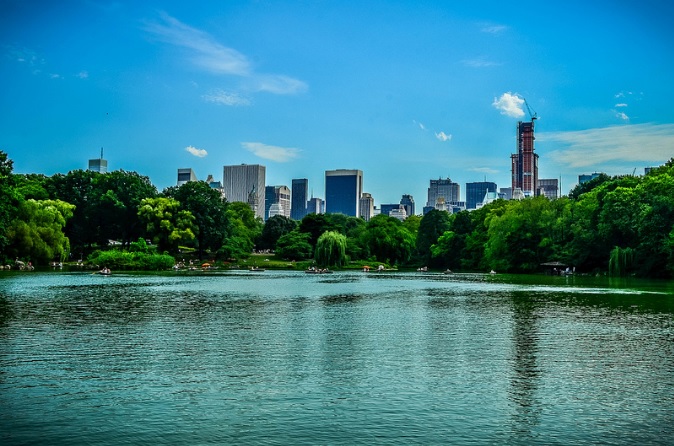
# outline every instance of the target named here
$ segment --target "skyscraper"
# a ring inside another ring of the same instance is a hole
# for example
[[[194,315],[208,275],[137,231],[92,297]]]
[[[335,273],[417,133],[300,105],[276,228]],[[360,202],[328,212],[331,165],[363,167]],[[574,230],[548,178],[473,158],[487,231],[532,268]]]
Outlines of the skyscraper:
[[[415,215],[415,203],[412,195],[407,194],[403,194],[401,199],[400,204],[404,206],[407,216]]]
[[[101,154],[99,159],[90,159],[88,162],[88,170],[97,172],[102,173],[106,173],[108,165],[107,160],[103,159],[103,148],[101,148]]]
[[[427,207],[436,208],[440,198],[442,198],[441,202],[442,206],[454,202],[460,201],[460,184],[452,182],[450,178],[444,179],[440,178],[437,180],[430,180],[430,184],[428,190],[428,196]]]
[[[241,202],[248,203],[255,214],[255,216],[264,219],[264,199],[266,168],[261,165],[254,165],[242,164],[238,165],[224,166],[223,171],[223,185],[226,199],[230,202]]]
[[[290,191],[288,187],[284,185],[279,186],[266,186],[265,191],[265,221],[271,217],[277,215],[281,215],[290,218],[290,209],[291,205],[290,196]]]
[[[298,221],[307,215],[308,187],[308,180],[305,178],[301,179],[292,179],[291,188],[291,218]]]
[[[324,201],[320,198],[316,197],[312,197],[307,203],[307,214],[319,214],[323,213],[324,209]]]
[[[362,196],[363,180],[363,172],[359,170],[338,169],[325,172],[326,213],[341,213],[349,216],[360,217],[360,197]]]
[[[558,179],[538,179],[538,194],[546,197],[552,200],[559,198],[559,183]]]
[[[365,221],[369,221],[374,215],[374,199],[370,193],[363,192],[360,199],[360,215]]]
[[[538,154],[534,153],[534,122],[535,116],[531,122],[518,122],[517,127],[517,153],[511,155],[512,173],[512,190],[520,189],[525,197],[535,196],[538,182]]]
[[[192,168],[179,168],[177,172],[177,186],[180,186],[188,182],[193,181],[197,181],[197,177]]]
[[[486,192],[497,192],[497,187],[496,183],[490,182],[472,182],[466,184],[466,209],[476,209],[478,203],[483,202]]]

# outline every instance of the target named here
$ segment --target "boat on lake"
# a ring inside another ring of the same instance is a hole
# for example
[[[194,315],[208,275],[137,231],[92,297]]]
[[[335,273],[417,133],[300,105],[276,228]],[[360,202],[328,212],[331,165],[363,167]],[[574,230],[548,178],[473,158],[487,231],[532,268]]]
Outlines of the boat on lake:
[[[304,271],[307,274],[329,274],[333,273],[333,271],[326,268],[324,269],[320,269],[312,267]]]

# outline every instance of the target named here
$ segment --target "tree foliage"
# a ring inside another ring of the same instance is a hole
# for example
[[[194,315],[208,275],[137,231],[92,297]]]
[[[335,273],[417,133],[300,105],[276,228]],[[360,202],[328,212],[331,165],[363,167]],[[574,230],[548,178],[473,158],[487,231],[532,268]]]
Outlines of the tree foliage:
[[[282,236],[292,231],[297,228],[298,224],[296,221],[281,215],[277,215],[272,217],[271,217],[265,222],[261,232],[261,235],[258,239],[257,248],[262,250],[267,249],[274,250],[278,240]]]
[[[313,253],[313,249],[309,242],[310,234],[297,231],[299,230],[294,230],[280,237],[276,244],[276,255],[282,259],[293,260],[303,260],[310,259]]]
[[[227,227],[226,204],[218,191],[210,187],[205,181],[191,181],[180,186],[168,188],[162,192],[162,196],[179,201],[181,210],[190,212],[193,217],[196,228],[195,239],[199,257],[202,258],[207,250],[214,252],[218,251],[224,243]]]
[[[194,233],[195,227],[194,218],[190,212],[185,210],[180,210],[180,202],[171,198],[158,197],[156,198],[147,198],[141,201],[138,211],[139,216],[146,226],[146,233],[158,247],[161,252],[177,253],[179,244],[184,244],[192,241],[195,237]]]
[[[20,203],[17,216],[10,224],[7,232],[8,242],[8,254],[12,256],[29,259],[33,262],[45,264],[51,261],[60,260],[65,260],[70,248],[69,239],[62,233],[67,220],[72,217],[74,206],[68,203],[58,200],[36,200],[30,199]]]
[[[0,151],[0,254],[4,253],[8,243],[7,232],[10,224],[16,213],[19,202],[19,194],[16,190],[14,176],[12,173],[13,167],[13,162],[4,151]]]
[[[327,231],[319,237],[317,242],[315,256],[316,263],[321,267],[338,267],[343,265],[346,260],[346,236],[335,231]]]
[[[365,238],[368,249],[371,255],[375,257],[377,261],[384,263],[395,264],[403,264],[411,258],[414,247],[414,237],[400,220],[386,215],[377,215],[368,222],[366,228]]]

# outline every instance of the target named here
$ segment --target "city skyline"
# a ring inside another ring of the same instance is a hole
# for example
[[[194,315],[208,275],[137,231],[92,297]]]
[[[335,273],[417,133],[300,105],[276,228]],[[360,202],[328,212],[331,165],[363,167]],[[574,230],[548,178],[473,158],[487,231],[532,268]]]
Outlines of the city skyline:
[[[666,162],[674,154],[674,112],[669,105],[674,94],[670,78],[674,68],[674,32],[668,22],[673,6],[664,1],[582,2],[551,2],[524,9],[521,4],[492,1],[448,5],[444,2],[372,2],[365,4],[236,1],[193,6],[176,1],[51,3],[47,1],[5,1],[0,19],[0,75],[5,81],[0,104],[7,111],[0,120],[0,148],[13,160],[15,173],[55,174],[83,168],[104,149],[109,171],[122,169],[148,176],[159,190],[174,185],[177,168],[191,167],[201,180],[230,164],[266,164],[268,185],[290,185],[293,178],[308,178],[310,195],[324,196],[324,171],[351,167],[366,172],[363,187],[378,203],[396,203],[404,193],[424,202],[429,178],[448,178],[459,184],[487,181],[504,188],[510,185],[511,154],[516,153],[516,125],[536,114],[536,152],[539,156],[539,178],[561,179],[560,194],[566,194],[578,181],[578,175],[602,171],[610,175],[627,174]]]

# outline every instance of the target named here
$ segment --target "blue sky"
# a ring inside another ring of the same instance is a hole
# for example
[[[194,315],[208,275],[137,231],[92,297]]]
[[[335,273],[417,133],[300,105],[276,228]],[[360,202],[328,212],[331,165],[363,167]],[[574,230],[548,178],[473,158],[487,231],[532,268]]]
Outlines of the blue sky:
[[[0,2],[0,108],[0,149],[10,154],[16,173],[62,173],[86,167],[88,159],[98,157],[102,146],[111,170],[122,169],[147,175],[159,189],[176,184],[177,168],[192,167],[201,180],[210,174],[221,180],[223,164],[258,163],[267,166],[267,185],[290,185],[292,178],[307,178],[315,196],[324,197],[324,170],[356,168],[364,171],[364,191],[373,194],[376,204],[398,202],[402,194],[412,194],[419,208],[425,204],[429,179],[449,176],[465,192],[465,182],[486,180],[510,186],[510,154],[514,152],[516,121],[530,119],[523,97],[540,118],[536,123],[540,178],[561,178],[564,193],[575,185],[579,174],[601,171],[610,174],[643,173],[644,167],[662,164],[674,155],[674,7],[667,1],[554,1],[550,2],[458,1],[242,1],[204,2],[6,1]]]

